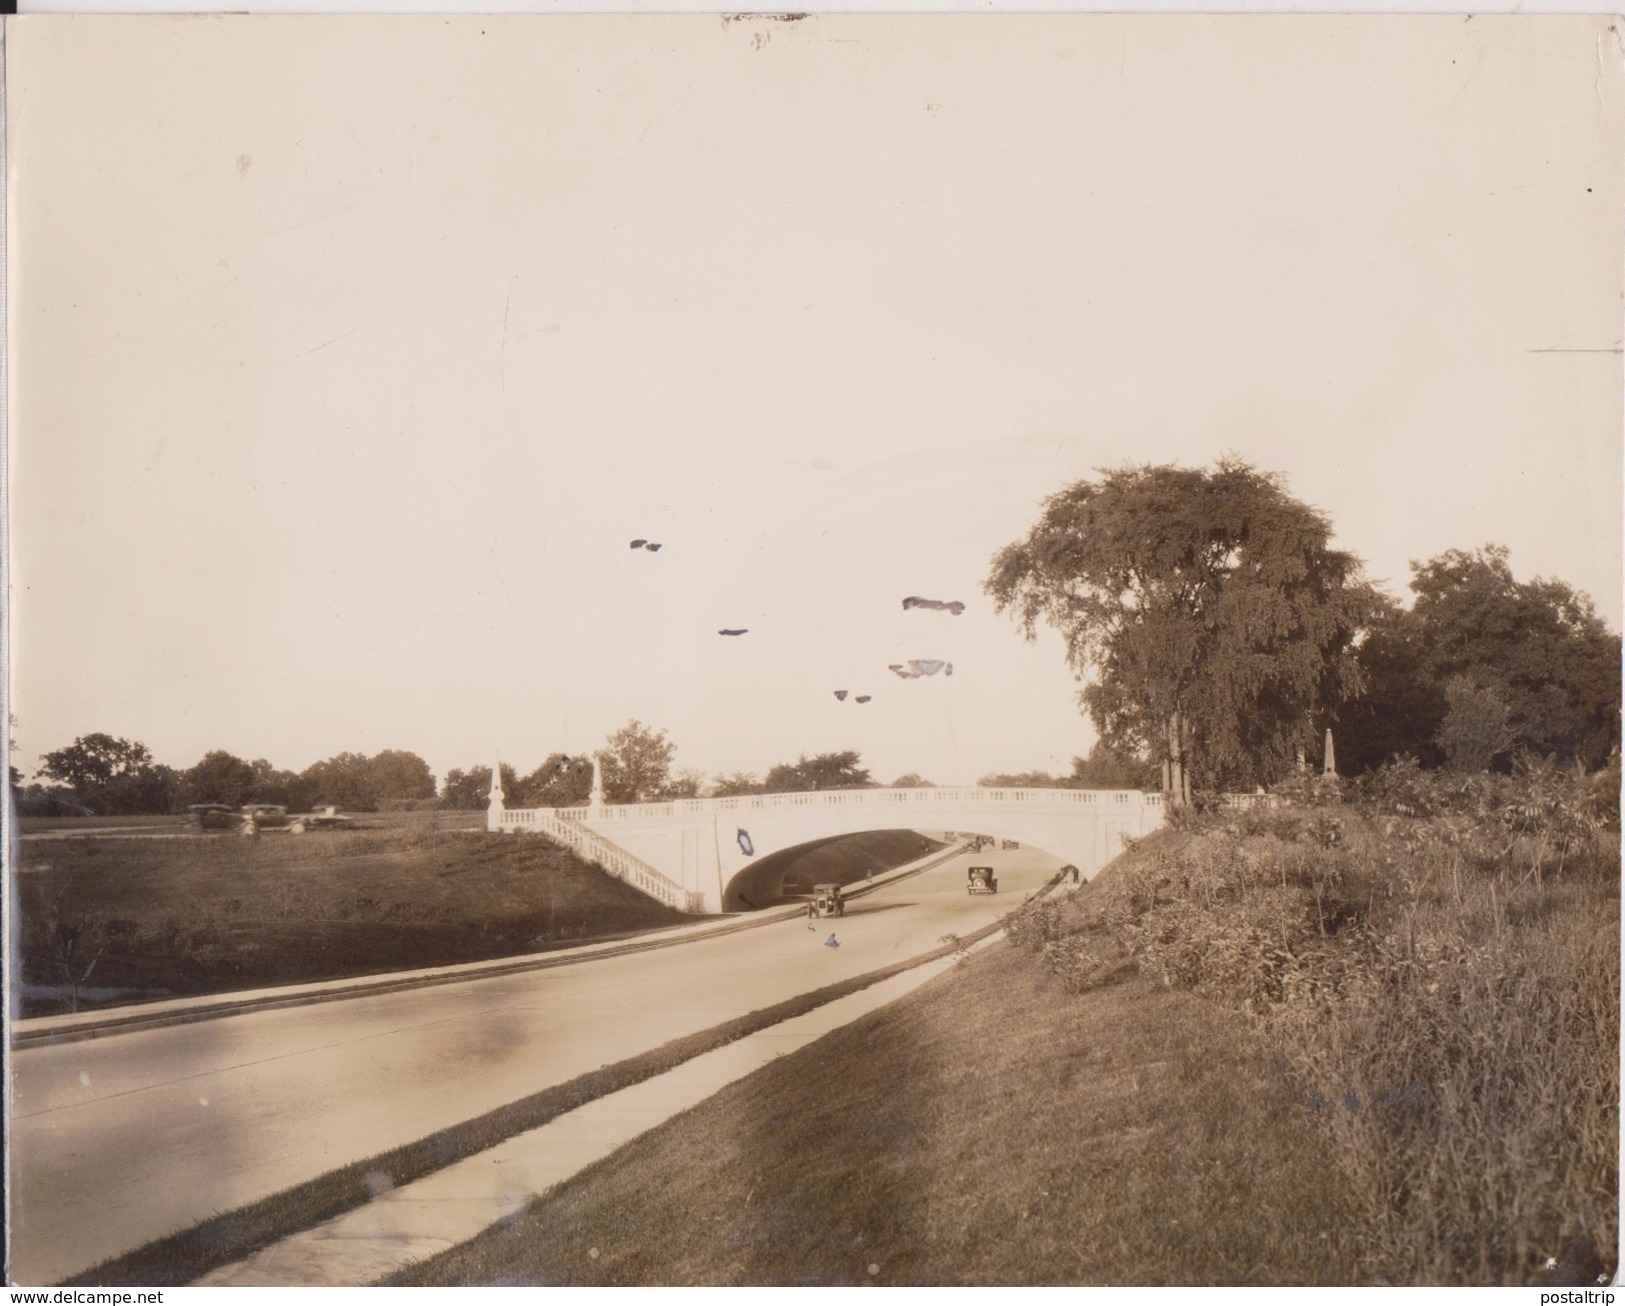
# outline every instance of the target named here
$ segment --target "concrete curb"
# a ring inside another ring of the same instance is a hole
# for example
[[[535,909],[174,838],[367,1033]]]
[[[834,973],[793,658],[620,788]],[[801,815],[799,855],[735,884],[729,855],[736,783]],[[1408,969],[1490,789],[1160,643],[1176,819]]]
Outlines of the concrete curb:
[[[835,983],[685,1037],[684,1041],[710,1041],[721,1029],[731,1031],[701,1051],[685,1051],[663,1069],[628,1080],[624,1085],[592,1091],[561,1111],[547,1113],[539,1124],[500,1134],[495,1141],[472,1152],[455,1151],[454,1160],[442,1159],[427,1168],[412,1167],[407,1183],[417,1183],[467,1159],[487,1153],[521,1133],[526,1133],[581,1107],[670,1072],[716,1050],[769,1031],[810,1012],[936,962],[954,963],[1004,937],[1008,914],[1055,891],[1061,880],[1059,871],[1003,914],[961,939],[902,961]],[[131,1285],[176,1286],[197,1280],[173,1277],[174,1257],[179,1254],[183,1264],[202,1264],[187,1274],[207,1275],[224,1266],[253,1258],[258,1252],[310,1228],[330,1222],[368,1203],[363,1197],[312,1223],[287,1223],[287,1232],[220,1260],[212,1259],[219,1240],[215,1227],[245,1212],[281,1201],[290,1194],[348,1172],[355,1176],[372,1169],[395,1172],[400,1156],[438,1142],[434,1150],[443,1157],[447,1149],[444,1141],[468,1126],[466,1122],[309,1180],[232,1212],[221,1212],[195,1226],[149,1242],[61,1280],[61,1286],[92,1287]],[[617,1072],[661,1051],[657,1048],[583,1077]],[[793,1006],[801,1009],[794,1014],[776,1015],[759,1024],[757,1019]],[[178,1253],[172,1247],[196,1239],[205,1230],[202,1242]],[[572,1089],[578,1080],[543,1091],[544,1095]],[[898,875],[918,873],[927,866],[899,868]],[[959,850],[946,850],[927,860],[943,859]],[[206,1250],[201,1258],[196,1253],[198,1244]],[[101,1277],[92,1275],[99,1267],[106,1271]]]
[[[934,958],[702,1054],[649,1079],[608,1094],[377,1197],[365,1205],[285,1237],[242,1259],[217,1267],[193,1281],[196,1287],[352,1286],[374,1284],[417,1260],[451,1248],[522,1212],[529,1203],[726,1088],[867,1015],[908,996],[1003,936],[997,928],[958,954]]]
[[[621,943],[598,943],[516,958],[501,958],[418,971],[398,972],[219,995],[209,995],[82,1013],[30,1018],[12,1023],[11,1048],[17,1051],[275,1009],[302,1006],[552,968],[674,946],[802,917],[806,909],[800,905],[753,914],[747,919],[730,919],[661,931],[662,937],[645,937]],[[957,845],[884,873],[846,895],[852,899],[929,870],[961,853]]]

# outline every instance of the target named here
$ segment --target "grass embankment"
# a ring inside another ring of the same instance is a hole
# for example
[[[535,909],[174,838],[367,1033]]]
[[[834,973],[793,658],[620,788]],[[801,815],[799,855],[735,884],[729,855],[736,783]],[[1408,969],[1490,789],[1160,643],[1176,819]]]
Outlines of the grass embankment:
[[[111,1259],[66,1280],[64,1286],[188,1285],[209,1271],[248,1256],[275,1241],[368,1203],[381,1188],[395,1188],[486,1150],[522,1132],[538,1128],[564,1113],[677,1067],[687,1061],[884,980],[920,964],[944,957],[1000,928],[995,924],[923,955],[821,988],[674,1040],[648,1052],[599,1069],[408,1144],[327,1173]]]
[[[969,959],[948,975],[738,1083],[552,1191],[521,1218],[403,1273],[406,1284],[960,1284],[1298,1282],[1335,1280],[1343,1211],[1283,1066],[1243,1026],[1192,995],[1162,990],[1122,965],[1112,981],[1076,998],[1021,952],[1001,946]]]
[[[33,1015],[168,996],[216,993],[533,953],[592,939],[674,925],[687,919],[540,837],[447,832],[431,822],[392,822],[374,828],[291,835],[281,831],[253,840],[228,834],[164,840],[104,838],[24,842],[15,887],[20,919],[23,1015]]]
[[[140,828],[155,831],[170,828],[180,831],[186,828],[187,821],[184,816],[141,814],[122,816],[67,816],[45,817],[20,816],[16,818],[16,829],[23,835],[55,831],[93,834],[102,831]]]
[[[163,840],[113,837],[24,841],[17,889],[22,929],[23,1015],[35,1015],[523,955],[690,921],[538,836],[495,836],[466,830],[482,814],[392,813],[357,817],[362,828],[293,835],[277,830],[254,840],[231,834],[200,834]],[[850,880],[918,858],[922,838],[910,832],[886,831],[843,836],[812,849],[785,853],[785,873]]]
[[[1554,775],[1452,782],[1397,769],[1344,799],[1335,786],[1298,793],[1295,807],[1202,817],[1140,843],[1080,895],[1026,909],[1012,923],[1013,942],[737,1084],[552,1191],[521,1217],[402,1275],[407,1283],[1592,1283],[1613,1273],[1618,1234],[1619,841],[1617,772],[1586,785]]]

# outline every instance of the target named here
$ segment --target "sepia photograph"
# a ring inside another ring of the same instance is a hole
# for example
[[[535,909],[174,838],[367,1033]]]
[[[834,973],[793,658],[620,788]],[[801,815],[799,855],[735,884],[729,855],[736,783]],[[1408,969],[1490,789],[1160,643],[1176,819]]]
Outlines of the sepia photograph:
[[[144,1306],[170,1288],[282,1288],[1515,1286],[1607,1306],[1619,1270],[1622,502],[1625,498],[1625,31],[1604,15],[1003,14],[15,15],[5,18],[5,1279],[27,1289],[127,1289]]]

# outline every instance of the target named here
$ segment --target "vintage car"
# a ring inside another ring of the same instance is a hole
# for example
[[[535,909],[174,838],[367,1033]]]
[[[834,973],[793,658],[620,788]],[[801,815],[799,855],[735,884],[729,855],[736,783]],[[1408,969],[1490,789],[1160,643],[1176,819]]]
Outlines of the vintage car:
[[[1001,845],[1004,850],[1012,850],[1021,848],[1018,840],[1004,839]]]
[[[242,816],[237,810],[226,804],[215,803],[191,804],[188,808],[188,823],[199,830],[219,829],[223,830],[232,829],[241,824]]]
[[[968,869],[968,878],[967,893],[997,893],[997,882],[993,866],[973,866]]]
[[[260,802],[245,804],[241,810],[243,815],[251,818],[257,826],[264,828],[286,826],[289,822],[288,813],[286,805]]]
[[[342,814],[336,805],[326,805],[315,808],[312,812],[294,817],[288,827],[291,833],[301,834],[313,829],[340,828],[352,824],[351,817]]]
[[[837,882],[814,885],[814,895],[808,906],[809,918],[828,916],[844,916],[845,905],[842,886]]]

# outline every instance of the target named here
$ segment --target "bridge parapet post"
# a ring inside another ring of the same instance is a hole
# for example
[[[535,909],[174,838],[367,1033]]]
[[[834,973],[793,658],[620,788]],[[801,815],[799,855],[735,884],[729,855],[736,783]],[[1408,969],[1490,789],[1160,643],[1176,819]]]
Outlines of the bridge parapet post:
[[[494,753],[487,813],[487,832],[499,832],[504,824],[503,818],[505,810],[504,797],[501,780],[500,759]]]

